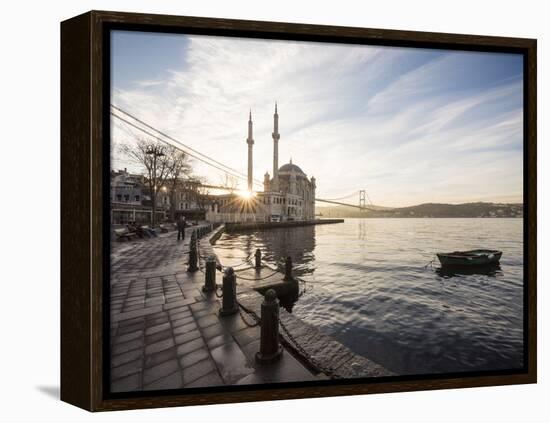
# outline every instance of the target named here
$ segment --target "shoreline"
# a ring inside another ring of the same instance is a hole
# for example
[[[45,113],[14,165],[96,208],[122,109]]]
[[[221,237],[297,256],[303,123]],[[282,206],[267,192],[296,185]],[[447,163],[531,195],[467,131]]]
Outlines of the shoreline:
[[[299,221],[271,222],[250,222],[228,223],[224,224],[227,232],[232,232],[278,228],[297,227],[325,224],[330,224],[345,223],[343,218],[334,219],[319,219]]]

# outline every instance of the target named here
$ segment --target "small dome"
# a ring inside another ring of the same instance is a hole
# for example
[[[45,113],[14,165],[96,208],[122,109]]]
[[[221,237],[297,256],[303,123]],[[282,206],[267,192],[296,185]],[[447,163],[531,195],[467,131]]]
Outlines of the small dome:
[[[284,165],[279,168],[279,173],[287,172],[289,173],[292,171],[296,172],[294,173],[300,174],[305,176],[305,173],[296,165],[291,162]]]

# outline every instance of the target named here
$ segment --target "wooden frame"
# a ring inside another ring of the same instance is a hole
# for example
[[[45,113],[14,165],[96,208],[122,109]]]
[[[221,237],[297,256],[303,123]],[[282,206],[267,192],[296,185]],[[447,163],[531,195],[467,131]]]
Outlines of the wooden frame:
[[[61,23],[61,326],[61,399],[90,411],[110,410],[298,398],[513,384],[535,383],[537,374],[536,303],[536,40],[512,38],[357,28],[127,13],[92,11]],[[109,398],[104,394],[103,371],[103,336],[105,292],[103,288],[105,265],[103,257],[104,240],[109,232],[104,223],[103,188],[107,182],[103,165],[110,152],[105,147],[104,107],[108,92],[104,78],[106,40],[105,31],[113,25],[130,29],[173,30],[215,34],[236,34],[253,37],[406,46],[419,46],[473,50],[512,51],[524,54],[524,155],[525,235],[525,259],[526,269],[524,295],[526,315],[526,368],[524,372],[467,377],[438,378],[434,377],[389,378],[371,383],[324,384],[312,387],[272,388],[260,390],[219,391],[188,395],[170,394],[147,397]]]

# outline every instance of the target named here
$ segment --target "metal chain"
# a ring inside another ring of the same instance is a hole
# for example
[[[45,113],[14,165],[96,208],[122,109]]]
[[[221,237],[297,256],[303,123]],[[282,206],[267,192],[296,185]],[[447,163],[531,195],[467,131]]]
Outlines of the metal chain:
[[[250,259],[251,255],[250,255],[244,259],[241,263],[235,265],[227,266],[221,266],[224,268],[231,267],[234,269],[241,266],[246,265],[251,265],[251,263]]]
[[[252,313],[249,313],[255,321],[255,323],[249,323],[245,318],[243,312],[244,309],[240,303],[238,303],[239,307],[238,308],[240,317],[247,327],[256,327],[260,325],[261,323],[261,319],[258,319],[256,315]]]
[[[248,270],[255,269],[255,267],[250,267],[246,268],[240,269],[235,270],[234,268],[234,271],[235,273],[244,271]]]
[[[240,279],[250,281],[259,281],[267,279],[273,276],[278,273],[280,272],[278,271],[276,271],[271,274],[261,278],[246,278],[241,276],[235,275],[238,279]]]
[[[256,327],[260,325],[261,323],[261,318],[254,312],[250,310],[238,301],[237,302],[238,308],[241,319],[242,319],[246,326],[251,327]],[[246,320],[244,316],[243,311],[247,314],[251,316],[251,318],[256,322],[254,323],[250,323]]]

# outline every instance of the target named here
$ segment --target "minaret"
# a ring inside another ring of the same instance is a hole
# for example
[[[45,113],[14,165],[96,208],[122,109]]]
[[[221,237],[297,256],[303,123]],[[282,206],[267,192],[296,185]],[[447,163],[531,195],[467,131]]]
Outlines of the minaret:
[[[247,172],[248,191],[252,192],[253,186],[253,146],[254,142],[253,137],[253,124],[251,114],[251,109],[249,114],[248,129],[248,136],[247,140],[248,148],[248,174]]]
[[[264,192],[266,192],[266,193],[270,191],[270,176],[268,172],[266,172],[264,176]]]
[[[272,134],[274,151],[273,149],[273,183],[271,189],[272,191],[277,192],[279,191],[278,168],[278,144],[280,137],[278,130],[278,119],[279,117],[277,111],[277,103],[275,103],[274,124],[274,131]]]

